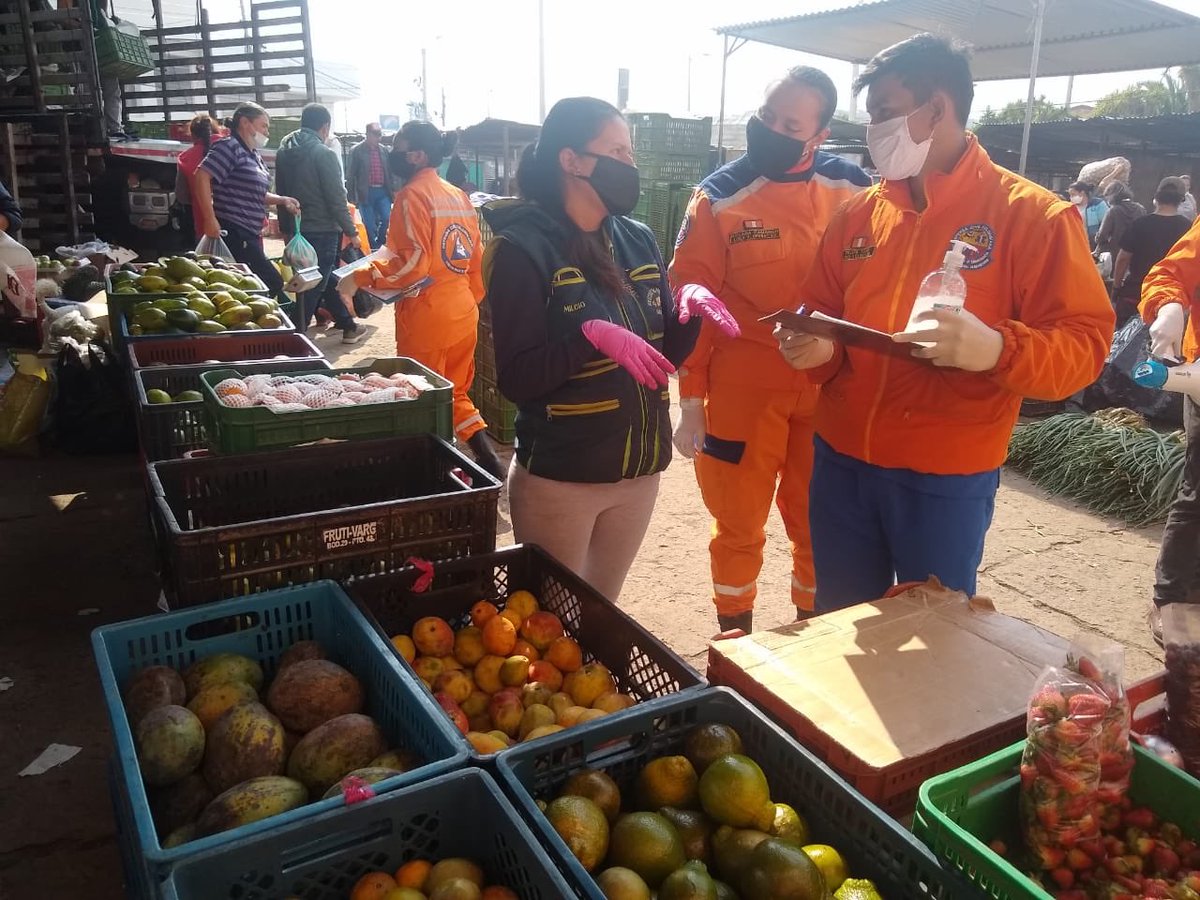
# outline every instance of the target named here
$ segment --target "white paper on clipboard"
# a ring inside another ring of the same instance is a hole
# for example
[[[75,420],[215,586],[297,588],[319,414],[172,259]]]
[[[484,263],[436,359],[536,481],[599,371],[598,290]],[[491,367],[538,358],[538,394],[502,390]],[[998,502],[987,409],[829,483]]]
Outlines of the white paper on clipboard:
[[[331,275],[336,278],[338,285],[348,275],[366,268],[376,261],[385,262],[396,257],[386,246],[380,248],[365,256],[332,271]],[[379,289],[371,287],[365,287],[359,288],[376,297],[383,302],[391,304],[419,293],[432,283],[432,279],[427,277],[406,290],[394,289]]]

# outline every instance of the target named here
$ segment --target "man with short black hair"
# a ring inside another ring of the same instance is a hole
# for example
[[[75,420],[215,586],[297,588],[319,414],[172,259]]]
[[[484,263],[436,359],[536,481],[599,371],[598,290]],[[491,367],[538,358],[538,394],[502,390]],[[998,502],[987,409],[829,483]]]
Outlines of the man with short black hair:
[[[819,613],[881,597],[895,582],[923,581],[932,575],[951,588],[972,594],[1008,443],[1023,398],[1061,400],[1095,380],[1108,351],[1115,321],[1104,284],[1096,271],[1084,231],[1071,207],[1037,185],[996,165],[965,127],[975,92],[966,50],[941,37],[923,33],[884,50],[865,67],[855,87],[867,90],[868,149],[883,182],[848,200],[834,215],[795,303],[893,335],[891,353],[780,329],[777,334],[784,357],[822,387],[817,405],[810,515]],[[922,279],[941,268],[953,240],[969,245],[961,271],[967,290],[963,308],[951,298],[909,323]]]
[[[315,250],[322,279],[319,284],[297,296],[297,328],[302,332],[307,329],[319,305],[323,306],[333,318],[335,325],[343,331],[342,343],[357,343],[366,336],[367,328],[357,323],[330,281],[330,274],[336,265],[344,237],[357,243],[357,233],[349,211],[347,196],[337,155],[325,143],[331,128],[331,114],[322,104],[311,103],[302,110],[300,129],[285,136],[276,155],[276,191],[297,199],[303,212],[301,219],[295,218],[281,207],[278,211],[281,231],[290,239],[298,229]]]
[[[366,227],[371,248],[375,249],[385,244],[391,212],[393,194],[392,179],[388,163],[388,154],[381,145],[382,137],[382,126],[375,121],[367,125],[365,140],[354,147],[351,152],[347,181],[350,195],[363,218]]]

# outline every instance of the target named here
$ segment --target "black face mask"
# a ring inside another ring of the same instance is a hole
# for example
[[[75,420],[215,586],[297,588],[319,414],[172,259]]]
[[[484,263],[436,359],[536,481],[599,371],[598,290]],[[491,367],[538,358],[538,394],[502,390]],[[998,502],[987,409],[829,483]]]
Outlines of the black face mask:
[[[577,176],[588,180],[610,214],[624,216],[632,212],[636,206],[640,196],[640,176],[636,167],[607,156],[589,153],[583,154],[595,157],[597,161],[591,176]]]
[[[405,154],[394,154],[390,160],[390,167],[393,174],[402,180],[406,181],[411,179],[417,170],[417,165],[409,160]]]
[[[758,117],[754,115],[747,124],[747,152],[751,162],[759,173],[769,178],[777,178],[783,176],[798,164],[806,153],[806,142],[777,133],[766,126]]]

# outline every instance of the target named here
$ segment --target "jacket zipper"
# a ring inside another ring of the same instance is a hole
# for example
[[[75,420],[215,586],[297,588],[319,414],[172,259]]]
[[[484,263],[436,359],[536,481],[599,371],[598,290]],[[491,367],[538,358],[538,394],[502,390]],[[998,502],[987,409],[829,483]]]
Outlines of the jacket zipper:
[[[586,415],[617,410],[620,406],[619,398],[586,403],[570,404],[549,404],[545,407],[548,421],[553,421],[555,416],[561,417]]]
[[[888,371],[890,367],[891,357],[885,353],[875,396],[867,415],[864,430],[864,438],[863,457],[865,462],[872,464],[871,438],[877,414],[886,388]],[[908,244],[902,268],[890,304],[888,318],[888,329],[895,328],[895,316],[902,291],[905,289],[905,283],[911,264],[923,220],[923,213],[916,213],[916,227]]]

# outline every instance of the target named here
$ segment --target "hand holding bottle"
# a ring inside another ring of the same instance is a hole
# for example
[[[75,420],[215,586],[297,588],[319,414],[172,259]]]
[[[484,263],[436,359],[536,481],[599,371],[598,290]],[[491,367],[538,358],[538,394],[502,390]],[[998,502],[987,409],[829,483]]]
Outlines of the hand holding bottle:
[[[988,326],[966,308],[954,309],[934,309],[923,312],[915,317],[916,329],[894,334],[893,342],[915,344],[912,354],[915,358],[928,359],[938,367],[951,367],[973,372],[986,372],[994,369],[1003,351],[1004,339],[1000,332]]]
[[[1183,305],[1178,303],[1169,303],[1161,307],[1149,330],[1151,345],[1151,351],[1154,356],[1164,359],[1178,360],[1182,358],[1181,348],[1187,317]]]
[[[703,315],[714,323],[726,337],[735,338],[741,335],[740,327],[723,302],[706,288],[697,284],[684,284],[676,293],[675,297],[678,309],[678,321],[685,325],[693,315]]]
[[[585,338],[600,352],[606,355],[623,368],[637,381],[645,387],[653,389],[667,386],[669,375],[675,372],[674,366],[655,348],[636,334],[612,322],[596,319],[583,322],[581,330]]]

